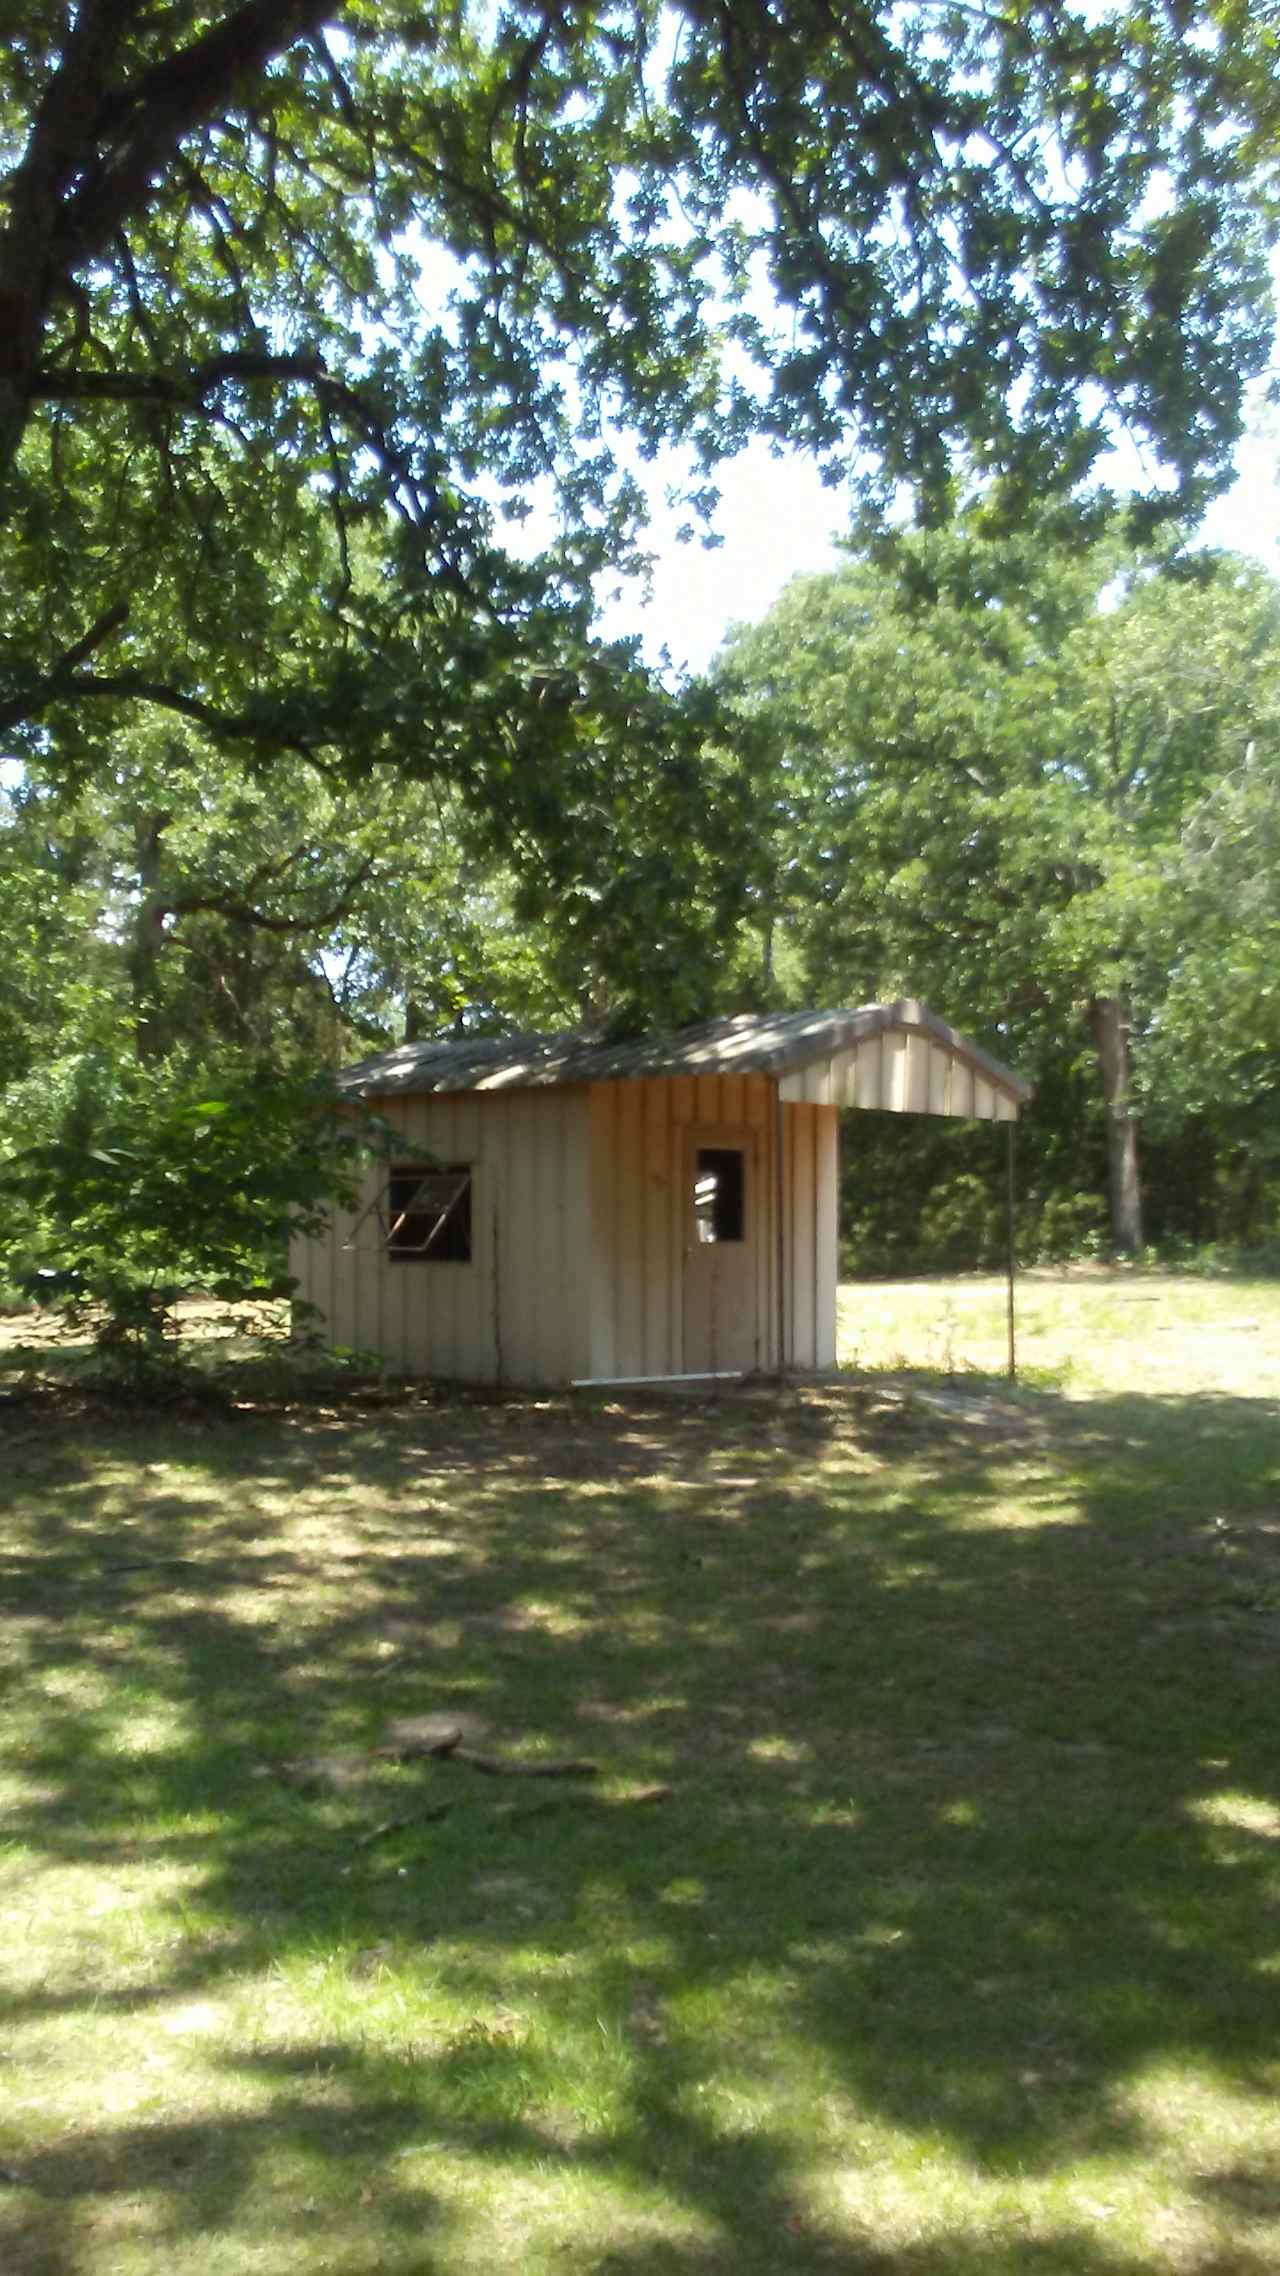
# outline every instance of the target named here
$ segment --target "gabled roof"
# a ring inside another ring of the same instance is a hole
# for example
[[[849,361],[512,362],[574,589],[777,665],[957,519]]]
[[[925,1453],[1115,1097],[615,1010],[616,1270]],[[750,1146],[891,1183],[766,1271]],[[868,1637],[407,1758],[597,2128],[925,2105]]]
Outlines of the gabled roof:
[[[834,1104],[898,1105],[901,1110],[972,1114],[975,1082],[995,1095],[985,1114],[1008,1120],[1031,1095],[1031,1086],[913,999],[846,1010],[743,1014],[621,1043],[602,1043],[581,1029],[501,1038],[438,1039],[407,1044],[344,1069],[337,1077],[338,1088],[348,1097],[368,1099],[429,1093],[482,1092],[649,1077],[764,1074],[778,1078],[782,1097],[811,1098]],[[904,1071],[911,1055],[922,1072],[924,1088],[918,1097],[871,1096],[865,1078],[869,1047],[883,1038],[901,1038]],[[967,1105],[951,1105],[951,1065],[957,1065],[970,1076]],[[945,1105],[938,1078],[945,1064],[948,1076]]]

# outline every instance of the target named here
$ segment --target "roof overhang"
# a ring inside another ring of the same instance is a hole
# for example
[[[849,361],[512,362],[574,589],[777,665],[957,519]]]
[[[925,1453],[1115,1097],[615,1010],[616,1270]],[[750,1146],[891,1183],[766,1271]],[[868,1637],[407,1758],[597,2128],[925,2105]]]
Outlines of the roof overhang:
[[[1032,1087],[913,998],[847,1010],[746,1014],[619,1043],[602,1043],[579,1031],[505,1038],[438,1039],[404,1046],[343,1070],[337,1077],[338,1090],[352,1099],[382,1099],[438,1093],[486,1093],[578,1083],[710,1075],[763,1075],[776,1080],[782,1101],[994,1120],[1015,1120]]]
[[[901,999],[890,1005],[867,1007],[849,1015],[850,1030],[825,1057],[808,1057],[779,1078],[779,1097],[787,1102],[981,1120],[1015,1121],[1032,1087],[913,999]]]

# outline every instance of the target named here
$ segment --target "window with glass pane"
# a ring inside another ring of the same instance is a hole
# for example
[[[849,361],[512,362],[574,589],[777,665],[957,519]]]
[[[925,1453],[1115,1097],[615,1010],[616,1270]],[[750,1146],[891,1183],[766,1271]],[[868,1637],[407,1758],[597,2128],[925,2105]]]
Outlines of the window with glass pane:
[[[385,1195],[386,1250],[392,1261],[470,1262],[472,1254],[471,1168],[458,1164],[425,1172],[421,1166],[401,1165],[391,1168]]]

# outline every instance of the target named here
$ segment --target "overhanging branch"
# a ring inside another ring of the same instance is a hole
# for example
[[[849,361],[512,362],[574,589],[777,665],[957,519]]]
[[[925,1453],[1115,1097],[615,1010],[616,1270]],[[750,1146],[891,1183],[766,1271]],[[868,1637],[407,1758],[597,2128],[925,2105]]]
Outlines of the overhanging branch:
[[[397,493],[396,501],[404,512],[406,493],[422,511],[434,511],[436,497],[418,481],[405,454],[392,439],[380,417],[355,386],[332,375],[318,355],[243,350],[226,352],[184,369],[95,371],[65,366],[45,367],[35,373],[28,389],[31,401],[133,403],[167,408],[191,417],[215,417],[214,400],[224,387],[239,385],[296,383],[311,389],[325,421],[337,412],[377,460]]]
[[[66,701],[144,702],[187,718],[220,741],[250,743],[264,750],[289,751],[319,765],[319,741],[245,713],[228,713],[203,700],[139,672],[108,674],[85,673],[69,667],[69,658],[64,658],[51,674],[0,704],[0,735],[35,722],[56,705]]]

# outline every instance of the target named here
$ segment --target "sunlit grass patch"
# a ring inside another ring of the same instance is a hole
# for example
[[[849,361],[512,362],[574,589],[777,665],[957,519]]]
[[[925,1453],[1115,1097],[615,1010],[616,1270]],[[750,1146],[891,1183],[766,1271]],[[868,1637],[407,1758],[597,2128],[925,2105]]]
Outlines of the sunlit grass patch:
[[[1040,1268],[1019,1274],[1016,1285],[1016,1360],[1023,1382],[1047,1391],[1159,1393],[1262,1391],[1280,1397],[1280,1288],[1273,1282],[1232,1282],[1219,1277],[1162,1274],[1127,1268]],[[1007,1365],[1007,1286],[1000,1276],[972,1275],[956,1279],[847,1283],[840,1289],[838,1348],[841,1364],[859,1369],[904,1369],[957,1378],[1004,1375]]]
[[[1280,1445],[1266,1369],[1223,1391],[1140,1389],[1141,1353],[1131,1349],[1110,1395],[1075,1378],[1070,1399],[976,1387],[955,1407],[918,1400],[919,1375],[669,1406],[561,1401],[90,1424],[9,1433],[3,1537],[6,1845],[0,1852],[0,1963],[8,2004],[0,2090],[0,2263],[15,2276],[542,2271],[677,2276],[867,2267],[881,2276],[1259,2275],[1280,2257],[1279,1703],[1275,1681]],[[396,1729],[441,1726],[506,1770],[384,1750]],[[587,1758],[595,1777],[510,1772]],[[1258,1319],[1276,1292],[1238,1291]]]

